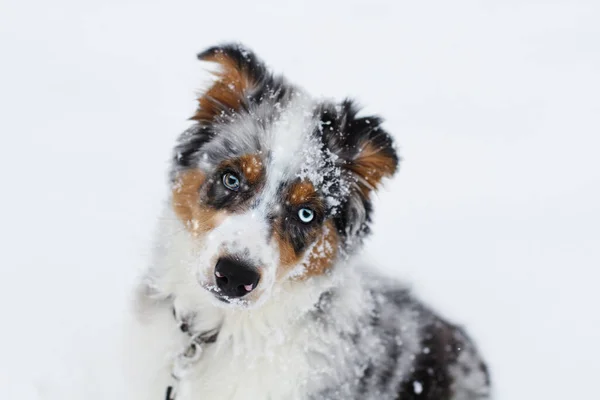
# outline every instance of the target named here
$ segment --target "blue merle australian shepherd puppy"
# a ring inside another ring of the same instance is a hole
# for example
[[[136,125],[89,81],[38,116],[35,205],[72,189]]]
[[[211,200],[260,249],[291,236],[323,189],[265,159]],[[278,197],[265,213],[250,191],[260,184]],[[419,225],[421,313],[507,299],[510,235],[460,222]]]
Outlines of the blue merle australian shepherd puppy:
[[[357,262],[355,256],[369,232],[372,213],[371,197],[384,179],[395,175],[399,161],[390,135],[383,129],[380,117],[362,116],[353,101],[334,102],[315,98],[271,71],[250,51],[237,45],[224,45],[203,51],[198,58],[215,64],[215,79],[199,98],[191,127],[181,135],[175,147],[170,176],[170,196],[160,221],[153,259],[135,291],[134,319],[127,348],[129,400],[339,399],[460,400],[488,399],[489,381],[486,366],[463,330],[436,315],[398,283],[382,277]]]

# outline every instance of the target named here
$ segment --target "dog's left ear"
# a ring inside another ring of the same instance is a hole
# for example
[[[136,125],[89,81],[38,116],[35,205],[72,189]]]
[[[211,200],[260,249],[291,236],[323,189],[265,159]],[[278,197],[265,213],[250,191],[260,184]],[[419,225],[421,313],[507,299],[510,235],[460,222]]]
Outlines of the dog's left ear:
[[[265,85],[271,76],[264,63],[257,58],[253,52],[238,44],[226,44],[220,46],[212,47],[198,54],[199,60],[213,62],[218,64],[219,70],[215,72],[216,80],[209,89],[205,91],[198,100],[198,108],[192,120],[210,122],[224,113],[237,112],[248,108],[248,101],[257,90]]]
[[[378,117],[365,117],[352,122],[353,128],[362,131],[362,137],[358,142],[356,153],[352,159],[347,162],[346,167],[356,176],[358,185],[363,195],[368,196],[370,192],[376,190],[379,186],[383,178],[388,178],[394,175],[398,166],[398,158],[391,137],[379,125],[381,121]],[[376,126],[371,127],[372,123]]]
[[[384,177],[390,177],[394,175],[397,169],[399,161],[392,138],[382,127],[383,120],[376,116],[357,117],[359,109],[351,100],[345,100],[338,106],[325,106],[321,111],[320,123],[324,141],[328,149],[339,157],[342,168],[352,174],[361,193],[365,196],[377,188]]]
[[[372,211],[370,196],[380,185],[383,178],[392,177],[397,170],[399,161],[392,138],[382,127],[383,120],[376,116],[357,117],[359,108],[349,99],[337,106],[325,105],[320,111],[320,124],[326,148],[338,157],[336,163],[340,167],[349,183],[348,198],[338,219],[338,229],[349,235],[367,233]]]

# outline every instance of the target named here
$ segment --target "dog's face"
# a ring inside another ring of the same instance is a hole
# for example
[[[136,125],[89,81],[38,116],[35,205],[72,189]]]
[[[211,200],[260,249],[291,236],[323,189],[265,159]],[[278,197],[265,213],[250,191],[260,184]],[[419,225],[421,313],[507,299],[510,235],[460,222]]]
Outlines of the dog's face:
[[[368,232],[371,210],[370,195],[383,178],[394,174],[398,161],[390,136],[380,127],[381,121],[378,117],[356,117],[357,109],[349,100],[339,104],[314,100],[296,87],[269,73],[265,66],[249,51],[234,44],[207,50],[199,55],[199,59],[217,63],[219,68],[215,82],[199,99],[199,106],[193,118],[197,123],[182,135],[176,148],[172,173],[172,207],[194,243],[194,263],[186,269],[200,290],[208,290],[225,303],[251,305],[266,299],[271,291],[283,282],[291,280],[302,281],[327,274],[338,258],[357,249]]]

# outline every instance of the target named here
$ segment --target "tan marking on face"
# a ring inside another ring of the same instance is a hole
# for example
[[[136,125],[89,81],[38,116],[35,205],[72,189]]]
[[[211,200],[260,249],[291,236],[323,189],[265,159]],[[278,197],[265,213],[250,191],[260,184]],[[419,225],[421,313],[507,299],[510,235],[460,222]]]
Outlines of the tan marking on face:
[[[220,223],[224,216],[224,212],[205,207],[202,204],[200,200],[200,189],[206,178],[205,174],[196,169],[181,172],[177,177],[172,192],[172,205],[176,214],[192,234],[199,236],[204,234],[213,229]]]
[[[298,262],[300,258],[295,252],[293,246],[289,241],[285,239],[284,235],[276,229],[274,233],[274,239],[276,242],[279,249],[280,257],[280,266],[284,268],[294,264]]]
[[[359,154],[354,161],[349,164],[348,168],[360,178],[359,185],[364,195],[368,195],[370,191],[376,189],[383,177],[391,177],[395,172],[397,167],[396,162],[393,158],[386,154],[369,142],[361,150]]]
[[[218,63],[222,69],[214,74],[217,78],[216,82],[198,99],[199,106],[195,114],[191,119],[201,121],[209,121],[213,119],[223,111],[238,110],[241,105],[247,90],[253,83],[249,75],[244,70],[240,69],[235,60],[222,53],[214,53],[204,57],[203,60]]]
[[[296,183],[292,185],[289,191],[288,198],[289,203],[296,206],[302,205],[308,203],[317,199],[317,194],[315,189],[312,183],[308,181],[304,180]]]
[[[249,183],[253,185],[258,183],[264,175],[264,170],[262,161],[258,155],[250,155],[245,155],[239,158],[240,168],[246,179]]]
[[[321,234],[315,243],[307,257],[305,273],[298,278],[305,279],[309,277],[321,275],[327,271],[333,264],[337,256],[340,238],[332,221],[327,221]]]
[[[288,204],[298,207],[305,205],[312,208],[316,212],[323,212],[322,208],[323,206],[313,185],[310,181],[304,180],[293,183],[290,187],[286,196]],[[279,223],[275,222],[276,229],[274,230],[273,237],[278,246],[280,254],[280,269],[277,274],[285,275],[286,271],[292,266],[297,265],[305,254],[306,250],[298,254],[294,249],[294,247]],[[321,232],[318,228],[313,228],[307,234],[307,244],[309,249],[311,244],[318,240]]]
[[[315,276],[322,274],[332,265],[336,258],[340,239],[338,234],[332,221],[327,221],[322,228],[312,240],[314,244],[307,247],[311,253],[306,254],[305,272],[301,275],[294,278],[300,280]],[[305,258],[306,251],[299,254],[296,254],[291,243],[285,239],[283,235],[275,230],[274,237],[280,252],[280,265],[277,274],[278,279],[284,276],[289,272],[291,267],[295,266]]]
[[[250,185],[256,185],[260,183],[264,180],[264,167],[261,158],[256,154],[247,154],[240,157],[225,160],[219,164],[219,169],[224,170],[229,168],[242,174]]]

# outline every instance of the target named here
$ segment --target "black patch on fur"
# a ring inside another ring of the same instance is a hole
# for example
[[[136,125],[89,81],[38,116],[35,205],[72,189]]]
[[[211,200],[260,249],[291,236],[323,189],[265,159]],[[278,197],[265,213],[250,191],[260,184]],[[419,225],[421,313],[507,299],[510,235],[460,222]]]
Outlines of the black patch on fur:
[[[452,398],[452,391],[453,379],[449,370],[450,365],[454,365],[464,344],[458,339],[459,328],[437,318],[422,329],[422,348],[427,350],[416,356],[413,366],[412,374],[403,382],[398,395],[398,400],[448,400]],[[419,394],[415,392],[415,382],[420,383],[422,390]]]
[[[198,163],[199,150],[214,137],[214,132],[211,125],[196,124],[182,134],[181,134],[179,138],[173,154],[173,164],[180,169],[186,169],[192,167]]]
[[[289,242],[292,246],[296,255],[300,255],[309,245],[313,243],[316,238],[323,219],[322,213],[315,208],[314,210],[315,214],[314,220],[309,223],[302,223],[297,216],[299,208],[290,206],[283,206],[285,211],[279,220],[274,222],[275,224],[279,223],[278,230],[283,234],[283,238]]]

